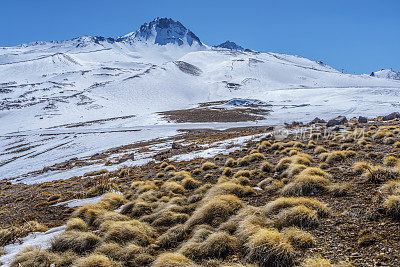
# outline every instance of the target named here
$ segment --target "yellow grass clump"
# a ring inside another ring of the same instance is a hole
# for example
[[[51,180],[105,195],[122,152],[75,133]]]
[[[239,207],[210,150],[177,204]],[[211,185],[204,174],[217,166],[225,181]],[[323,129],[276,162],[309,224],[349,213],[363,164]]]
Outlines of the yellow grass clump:
[[[235,161],[233,158],[228,158],[225,163],[225,166],[230,167],[234,167],[236,162]]]
[[[123,264],[112,260],[104,255],[98,254],[91,254],[84,257],[78,259],[73,263],[72,267],[108,267],[112,266],[119,267],[123,267]]]
[[[304,249],[310,248],[316,246],[316,242],[314,237],[311,234],[296,227],[289,227],[283,229],[282,232],[287,240],[289,241],[291,245],[297,248]]]
[[[273,171],[274,170],[274,166],[270,163],[268,161],[264,161],[261,165],[261,170],[264,172],[269,173]]]
[[[70,250],[76,253],[81,254],[91,252],[99,245],[101,241],[100,237],[90,232],[84,232],[72,230],[64,232],[60,235],[54,238],[51,243],[51,251],[56,252],[65,252]]]
[[[156,242],[157,243],[155,244],[164,249],[168,249],[177,247],[181,242],[185,240],[186,232],[183,224],[178,224],[167,230],[167,231],[157,238]]]
[[[317,214],[318,212],[303,205],[299,205],[293,207],[281,210],[276,216],[274,223],[277,228],[291,227],[294,226],[302,228],[313,228],[319,225],[319,220]]]
[[[16,255],[13,261],[10,266],[12,267],[29,266],[50,266],[59,262],[59,258],[56,254],[36,248],[32,247],[27,247]]]
[[[273,267],[286,266],[293,266],[296,253],[294,249],[281,233],[274,229],[261,229],[249,238],[249,240],[246,244],[248,251],[248,258],[251,262],[255,262],[262,266],[269,266]]]
[[[201,205],[194,211],[192,215],[185,224],[185,228],[191,228],[196,225],[201,224],[208,224],[212,226],[216,226],[225,221],[232,215],[236,213],[239,209],[243,207],[243,203],[241,202],[239,198],[233,195],[217,195],[203,201],[202,205]]]
[[[328,260],[319,255],[315,256],[306,258],[301,264],[301,267],[334,267],[334,265]]]
[[[201,182],[197,180],[190,177],[186,178],[182,180],[182,185],[184,188],[185,189],[189,190],[198,188],[201,184]]]
[[[385,184],[380,187],[380,192],[387,194],[394,195],[400,195],[400,180],[392,180],[385,183]]]
[[[161,186],[160,190],[164,191],[165,192],[171,192],[175,194],[184,194],[185,192],[185,188],[181,185],[175,182],[171,181],[170,182],[166,182]]]
[[[384,201],[383,206],[388,215],[389,215],[395,219],[399,220],[400,218],[400,196],[396,195],[391,195],[393,196],[390,196]]]
[[[88,230],[88,226],[87,225],[82,219],[78,218],[72,218],[68,220],[66,224],[66,229],[67,231],[71,230],[82,231],[86,231]]]
[[[156,233],[152,227],[146,223],[135,220],[128,221],[107,221],[103,223],[100,227],[100,232],[104,237],[105,240],[109,242],[115,242],[120,244],[124,244],[128,242],[135,242],[139,245],[145,246],[153,242],[154,238],[156,237]]]
[[[210,162],[205,162],[204,164],[203,162],[202,169],[203,171],[207,171],[212,169],[216,169],[217,167],[214,163]]]
[[[317,199],[304,197],[280,197],[273,201],[267,203],[263,208],[263,214],[267,217],[278,213],[284,209],[301,205],[305,206],[310,209],[316,210],[319,216],[327,216],[331,214],[331,210],[326,204],[319,201]]]
[[[383,160],[383,164],[387,166],[392,167],[396,166],[398,162],[398,159],[396,157],[392,156],[387,156],[389,157],[385,157]]]
[[[242,186],[242,185],[231,182],[223,182],[225,183],[220,183],[216,185],[209,190],[205,196],[207,197],[211,197],[219,195],[228,195],[230,194],[235,195],[239,197],[250,195],[254,193],[254,189],[248,186]]]
[[[355,164],[354,162],[353,168],[354,172],[359,174],[363,173],[366,169],[368,169],[372,168],[372,165],[366,162],[356,162]]]
[[[164,170],[164,171],[168,172],[169,171],[175,171],[176,169],[177,168],[173,165],[169,165],[165,167]]]
[[[194,263],[189,259],[183,255],[178,253],[164,253],[160,255],[156,258],[156,259],[152,264],[153,267],[186,267],[193,266]]]
[[[286,196],[308,196],[324,192],[326,191],[328,186],[331,185],[331,182],[322,176],[316,175],[299,175],[291,182],[283,187],[282,194]]]
[[[282,174],[283,177],[287,177],[291,178],[297,175],[301,172],[307,168],[307,166],[302,164],[291,163],[288,167]]]

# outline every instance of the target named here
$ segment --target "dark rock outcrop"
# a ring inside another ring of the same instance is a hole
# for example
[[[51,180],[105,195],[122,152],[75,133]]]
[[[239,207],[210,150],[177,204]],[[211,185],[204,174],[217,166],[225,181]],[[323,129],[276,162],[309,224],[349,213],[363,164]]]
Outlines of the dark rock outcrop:
[[[400,113],[398,112],[394,112],[385,116],[383,116],[382,120],[385,121],[393,120],[397,118],[400,118]]]
[[[359,116],[358,121],[358,123],[367,123],[368,121],[369,120],[365,117],[361,116]]]
[[[330,127],[343,124],[348,122],[347,118],[344,116],[339,116],[335,118],[328,121],[326,126],[329,127]]]

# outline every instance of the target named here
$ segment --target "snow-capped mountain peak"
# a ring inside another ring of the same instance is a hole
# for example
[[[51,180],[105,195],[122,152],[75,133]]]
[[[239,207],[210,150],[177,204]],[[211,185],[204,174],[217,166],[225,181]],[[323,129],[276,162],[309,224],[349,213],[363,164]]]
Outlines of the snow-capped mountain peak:
[[[176,44],[180,46],[185,44],[190,46],[194,45],[203,46],[203,44],[197,36],[191,31],[184,26],[178,21],[175,21],[169,18],[157,18],[150,22],[151,23],[146,23],[141,26],[139,30],[135,31],[117,39],[117,41],[123,41],[134,42],[139,41],[161,45],[172,44]]]
[[[235,50],[244,51],[245,49],[241,46],[237,45],[235,42],[232,42],[228,40],[227,41],[216,46],[214,47],[218,48],[222,48],[231,50]]]
[[[382,78],[391,79],[400,80],[400,72],[392,69],[383,69],[381,70],[376,72],[372,72],[371,75],[372,76]]]

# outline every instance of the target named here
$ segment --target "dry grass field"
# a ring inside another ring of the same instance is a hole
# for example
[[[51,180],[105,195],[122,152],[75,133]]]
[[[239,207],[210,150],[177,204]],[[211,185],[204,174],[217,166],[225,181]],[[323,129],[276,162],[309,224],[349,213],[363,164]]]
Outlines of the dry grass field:
[[[400,122],[396,120],[388,122],[374,120],[364,124],[353,121],[329,131],[325,127],[295,126],[282,138],[273,135],[256,142],[250,142],[240,150],[208,159],[197,159],[186,162],[153,162],[141,167],[127,168],[111,172],[99,172],[69,180],[31,186],[23,185],[19,188],[6,182],[1,183],[0,204],[17,209],[30,205],[33,201],[17,192],[24,191],[43,197],[35,204],[38,214],[54,214],[57,219],[44,215],[22,220],[6,220],[9,208],[0,211],[3,223],[0,238],[1,246],[13,242],[30,231],[44,231],[49,227],[66,223],[66,230],[51,241],[51,246],[46,251],[31,247],[19,253],[11,266],[245,266],[400,266]],[[88,195],[105,195],[99,203],[85,205],[74,209],[51,205],[58,201],[79,197],[80,192],[92,192]],[[118,189],[122,194],[106,193]]]

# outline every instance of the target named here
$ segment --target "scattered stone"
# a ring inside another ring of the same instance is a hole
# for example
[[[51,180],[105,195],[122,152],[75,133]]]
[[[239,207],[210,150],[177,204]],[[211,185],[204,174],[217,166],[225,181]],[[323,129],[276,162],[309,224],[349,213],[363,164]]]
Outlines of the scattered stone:
[[[317,117],[316,117],[309,123],[313,124],[322,123],[326,123],[326,121]]]
[[[328,121],[326,126],[329,127],[330,127],[343,124],[348,122],[347,118],[344,116],[339,116],[335,118]]]
[[[361,116],[359,116],[358,121],[360,123],[367,123],[368,121],[369,120],[365,117]]]

